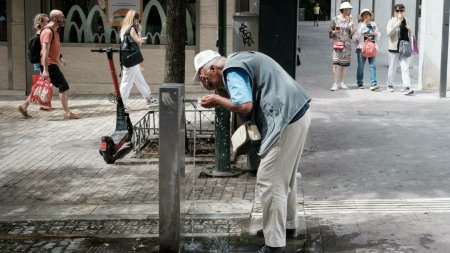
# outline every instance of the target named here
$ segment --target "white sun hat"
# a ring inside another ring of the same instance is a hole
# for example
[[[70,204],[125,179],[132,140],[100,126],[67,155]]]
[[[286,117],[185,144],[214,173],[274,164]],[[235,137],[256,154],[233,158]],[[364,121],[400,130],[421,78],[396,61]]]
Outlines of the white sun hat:
[[[373,12],[366,8],[365,8],[361,10],[361,12],[358,17],[359,20],[362,21],[362,15],[365,13],[369,13],[371,17],[372,20],[374,16]]]
[[[340,9],[340,10],[345,9],[353,9],[353,8],[349,2],[343,2],[342,4],[341,2]]]
[[[200,81],[199,76],[199,70],[207,63],[213,59],[221,56],[218,52],[211,50],[204,50],[196,55],[194,59],[195,74],[193,80],[194,81]]]

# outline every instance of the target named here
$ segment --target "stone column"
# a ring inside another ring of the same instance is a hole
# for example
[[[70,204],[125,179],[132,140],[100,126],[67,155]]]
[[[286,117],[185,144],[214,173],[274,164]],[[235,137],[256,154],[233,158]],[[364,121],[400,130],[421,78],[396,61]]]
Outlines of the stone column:
[[[441,62],[442,31],[443,15],[443,0],[434,0],[432,1],[422,1],[422,8],[421,23],[419,37],[419,75],[418,79],[419,84],[419,88],[426,90],[429,89],[439,89],[440,80]],[[450,71],[450,64],[447,70],[447,72]]]

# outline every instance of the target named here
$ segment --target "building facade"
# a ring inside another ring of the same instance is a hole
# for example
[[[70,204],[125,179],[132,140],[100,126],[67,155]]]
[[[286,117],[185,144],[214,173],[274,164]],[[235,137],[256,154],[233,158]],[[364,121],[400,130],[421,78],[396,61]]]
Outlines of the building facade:
[[[64,12],[66,19],[65,27],[59,31],[62,44],[62,53],[69,65],[61,68],[71,87],[70,94],[105,94],[112,90],[111,79],[105,55],[89,52],[91,48],[118,46],[120,23],[116,19],[121,15],[117,10],[126,4],[139,10],[141,14],[142,36],[148,36],[147,42],[141,47],[144,58],[144,67],[143,74],[154,92],[163,82],[166,41],[165,25],[166,15],[165,0],[14,0],[0,0],[0,90],[11,90],[26,91],[31,83],[32,67],[26,57],[26,46],[29,38],[34,35],[33,18],[37,13],[48,13],[53,9],[58,9]],[[186,37],[186,69],[185,82],[188,90],[201,90],[200,86],[191,80],[194,72],[193,59],[196,53],[205,49],[216,49],[218,14],[218,1],[196,0],[187,0],[186,19],[187,32]],[[227,53],[231,52],[233,15],[242,5],[241,1],[227,1]],[[115,56],[117,70],[119,71],[118,56]]]

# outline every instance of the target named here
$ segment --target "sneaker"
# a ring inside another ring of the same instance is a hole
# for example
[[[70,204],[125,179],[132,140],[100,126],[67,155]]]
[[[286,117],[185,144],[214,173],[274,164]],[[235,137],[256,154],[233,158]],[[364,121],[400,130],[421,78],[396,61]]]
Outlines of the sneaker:
[[[414,94],[414,90],[413,90],[408,87],[404,89],[404,95],[413,95]]]
[[[378,85],[374,85],[376,86],[371,86],[370,89],[371,91],[375,91],[379,89],[381,87]]]
[[[362,84],[358,84],[357,88],[360,89],[364,89],[364,86]]]
[[[348,89],[348,87],[343,83],[345,82],[341,82],[339,86],[339,88],[344,89]]]
[[[338,86],[337,83],[333,83],[333,84],[330,90],[333,91],[334,91],[338,90]]]
[[[147,106],[150,107],[157,106],[159,103],[157,99],[150,97],[148,98],[146,98]]]
[[[257,253],[286,253],[286,248],[284,247],[270,247],[266,245],[265,244],[262,248],[257,251]]]
[[[394,92],[394,87],[392,85],[388,85],[387,87],[387,91],[392,92]]]

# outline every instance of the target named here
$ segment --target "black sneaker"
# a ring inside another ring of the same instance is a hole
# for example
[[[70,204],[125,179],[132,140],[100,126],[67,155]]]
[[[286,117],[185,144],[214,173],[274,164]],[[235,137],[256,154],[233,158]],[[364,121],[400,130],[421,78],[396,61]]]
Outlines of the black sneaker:
[[[362,84],[358,84],[357,88],[360,89],[364,89],[364,86]]]
[[[286,248],[284,247],[270,247],[266,245],[265,244],[262,248],[257,251],[257,253],[286,253]]]
[[[408,87],[404,89],[404,95],[413,95],[414,94],[414,90],[413,90]]]
[[[286,238],[290,239],[294,239],[298,237],[297,236],[296,229],[286,229]],[[261,229],[257,231],[256,234],[258,236],[264,237],[263,229]]]

